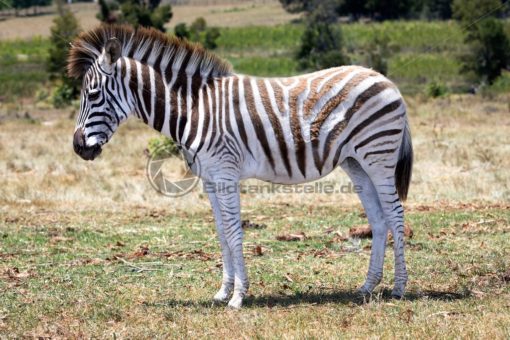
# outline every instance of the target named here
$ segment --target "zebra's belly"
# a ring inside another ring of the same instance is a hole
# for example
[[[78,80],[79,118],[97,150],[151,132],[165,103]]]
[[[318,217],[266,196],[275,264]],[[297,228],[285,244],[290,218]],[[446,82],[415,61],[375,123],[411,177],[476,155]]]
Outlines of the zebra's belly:
[[[274,169],[270,164],[263,161],[258,162],[253,162],[244,169],[241,174],[241,179],[246,179],[253,178],[272,183],[290,185],[297,184],[301,184],[317,180],[326,176],[336,168],[328,164],[319,172],[316,168],[311,166],[307,168],[304,175],[299,170],[297,166],[292,166],[290,173],[285,167],[277,165]]]

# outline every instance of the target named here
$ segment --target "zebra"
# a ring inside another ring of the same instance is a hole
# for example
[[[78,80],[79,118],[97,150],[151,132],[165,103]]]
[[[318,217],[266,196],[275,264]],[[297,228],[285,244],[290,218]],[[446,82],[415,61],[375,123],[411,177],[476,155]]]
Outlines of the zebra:
[[[211,204],[222,255],[223,275],[220,290],[213,296],[214,301],[228,302],[229,307],[240,309],[249,287],[243,254],[243,233],[240,216],[240,179],[253,178],[281,184],[298,184],[322,178],[340,166],[361,190],[358,194],[371,226],[373,237],[368,273],[359,293],[368,297],[381,281],[388,230],[393,234],[395,267],[393,297],[402,298],[408,278],[404,255],[404,210],[401,202],[406,199],[412,173],[413,151],[405,103],[397,87],[383,75],[361,66],[342,66],[287,78],[260,78],[234,73],[230,64],[199,46],[152,29],[115,26],[102,26],[80,34],[71,45],[67,69],[70,76],[83,79],[80,109],[73,138],[74,151],[86,161],[96,158],[122,122],[133,116],[172,139],[185,150],[186,159],[192,167],[198,159],[201,167],[199,174]]]

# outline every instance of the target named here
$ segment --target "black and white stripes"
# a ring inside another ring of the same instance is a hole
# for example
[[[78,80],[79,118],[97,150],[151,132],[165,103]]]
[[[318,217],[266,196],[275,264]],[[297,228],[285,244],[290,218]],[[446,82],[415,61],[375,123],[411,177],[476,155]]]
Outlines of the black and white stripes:
[[[84,78],[82,101],[75,134],[75,149],[84,159],[93,159],[98,148],[109,140],[121,122],[134,115],[163,134],[170,137],[201,163],[201,175],[208,192],[215,216],[224,262],[224,277],[222,287],[214,299],[225,300],[234,292],[228,305],[239,308],[249,286],[242,254],[242,232],[240,221],[239,180],[246,178],[255,178],[284,184],[301,183],[323,177],[339,166],[345,169],[355,184],[364,188],[360,196],[373,230],[374,239],[368,275],[361,292],[370,293],[381,279],[386,233],[391,229],[395,240],[396,277],[394,295],[402,297],[407,279],[403,250],[403,210],[399,200],[406,197],[411,174],[412,149],[404,102],[395,85],[383,76],[371,70],[355,66],[339,67],[290,78],[260,78],[234,74],[228,64],[198,47],[151,30],[104,26],[80,36],[73,44],[68,67],[70,75]]]

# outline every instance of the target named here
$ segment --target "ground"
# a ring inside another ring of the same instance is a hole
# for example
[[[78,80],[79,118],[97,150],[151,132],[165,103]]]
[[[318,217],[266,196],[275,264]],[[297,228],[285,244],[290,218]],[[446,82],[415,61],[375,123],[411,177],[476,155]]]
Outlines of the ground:
[[[371,239],[349,238],[349,229],[368,223],[354,192],[331,194],[242,193],[242,218],[251,222],[246,230],[245,252],[251,287],[244,309],[236,312],[211,302],[221,280],[221,258],[207,197],[198,189],[181,198],[167,198],[154,191],[146,178],[144,149],[156,133],[134,119],[121,127],[98,160],[86,163],[72,152],[72,137],[76,108],[53,110],[44,99],[22,98],[29,77],[34,79],[39,97],[44,97],[40,87],[47,75],[36,76],[43,67],[47,41],[32,39],[27,53],[26,42],[9,42],[3,45],[2,71],[10,74],[2,79],[16,99],[0,103],[0,327],[0,338],[42,337],[55,338],[217,338],[380,338],[510,338],[510,329],[510,156],[510,95],[451,95],[432,100],[407,87],[426,84],[425,75],[452,80],[459,72],[452,64],[454,52],[462,47],[462,35],[454,23],[397,22],[380,24],[404,47],[390,67],[397,83],[406,95],[415,153],[414,173],[406,208],[406,223],[414,233],[405,241],[410,281],[404,300],[390,299],[393,273],[392,242],[388,242],[384,280],[370,300],[364,301],[356,293],[367,272]],[[274,27],[223,28],[221,54],[231,59],[237,69],[275,75],[290,73],[274,60],[290,58],[302,28],[282,24]],[[214,7],[175,6],[173,24],[190,21],[203,13],[209,23],[222,26],[269,25],[287,22],[293,18],[281,10],[276,0],[225,7],[226,0],[208,0]],[[53,13],[43,16],[0,21],[0,39],[32,38],[35,31],[47,37]],[[89,4],[73,6],[84,28],[95,26],[95,9]],[[347,40],[358,42],[371,36],[366,24],[356,24],[345,28]],[[321,181],[336,184],[336,188],[349,188],[349,179],[339,169]],[[432,56],[430,46],[450,52]],[[298,241],[281,241],[293,233]],[[25,58],[29,68],[16,69]],[[262,185],[252,179],[245,184]]]
[[[362,283],[368,266],[370,240],[348,239],[349,228],[367,223],[355,194],[243,194],[243,218],[261,227],[246,229],[245,250],[251,286],[244,310],[232,311],[210,302],[221,280],[221,261],[212,218],[206,198],[198,189],[187,196],[175,199],[159,196],[146,181],[144,148],[155,133],[135,120],[121,128],[96,162],[84,162],[72,153],[71,141],[74,122],[67,111],[27,109],[27,116],[2,116],[0,143],[0,217],[0,334],[12,336],[91,337],[283,337],[480,337],[509,338],[510,300],[509,244],[510,220],[508,156],[510,126],[507,97],[494,98],[489,102],[477,96],[453,96],[448,99],[426,100],[407,98],[416,156],[414,177],[406,210],[406,222],[414,232],[406,247],[410,280],[404,301],[389,298],[392,284],[392,250],[389,242],[383,282],[370,301],[362,301],[355,292]],[[339,169],[324,180],[348,186],[348,178]],[[299,242],[277,241],[277,236],[304,233]]]

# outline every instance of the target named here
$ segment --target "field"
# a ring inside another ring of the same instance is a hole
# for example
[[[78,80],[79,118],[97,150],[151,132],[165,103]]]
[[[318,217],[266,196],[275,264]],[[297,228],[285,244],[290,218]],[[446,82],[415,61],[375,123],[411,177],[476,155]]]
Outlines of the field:
[[[417,162],[407,208],[407,222],[415,233],[407,242],[407,255],[410,274],[409,292],[403,302],[388,298],[392,280],[392,250],[388,246],[385,281],[370,302],[364,304],[354,292],[362,282],[368,265],[370,241],[344,240],[350,227],[366,224],[355,194],[244,194],[242,217],[268,228],[247,230],[245,251],[252,285],[246,308],[237,313],[212,304],[210,299],[220,283],[220,255],[208,202],[199,190],[179,199],[164,198],[153,191],[145,177],[145,158],[143,150],[154,133],[135,120],[122,127],[98,160],[92,163],[82,161],[72,152],[71,137],[74,122],[62,112],[35,112],[31,118],[9,119],[0,124],[0,170],[4,175],[0,180],[0,297],[0,334],[12,336],[91,337],[266,337],[405,337],[508,337],[510,310],[509,261],[510,199],[508,96],[485,103],[475,96],[453,97],[423,102],[408,97]],[[276,241],[276,235],[304,232],[307,239],[297,242]],[[348,178],[339,170],[323,180],[348,185]]]
[[[431,80],[446,84],[453,93],[468,85],[459,73],[456,54],[463,49],[461,29],[453,22],[399,22],[343,25],[346,46],[356,58],[363,58],[359,51],[376,32],[386,31],[397,51],[390,59],[389,72],[406,96],[416,158],[409,198],[406,204],[406,223],[414,233],[406,241],[406,254],[410,279],[404,300],[390,299],[393,274],[392,240],[387,247],[384,280],[367,302],[355,294],[367,271],[371,240],[348,237],[350,228],[366,225],[367,221],[355,193],[324,194],[242,193],[242,219],[253,223],[245,231],[245,252],[251,285],[245,307],[237,312],[211,302],[221,280],[221,257],[208,200],[198,188],[182,198],[167,198],[153,190],[145,174],[147,158],[143,150],[156,133],[134,119],[122,126],[95,162],[84,162],[72,150],[72,134],[77,106],[55,110],[47,103],[50,90],[44,63],[49,45],[44,28],[39,29],[43,37],[22,36],[24,19],[15,19],[20,36],[0,37],[0,242],[0,338],[438,338],[479,338],[508,339],[510,334],[510,98],[504,82],[485,95],[452,94],[434,99],[423,95]],[[230,60],[239,72],[272,76],[299,73],[292,56],[304,27],[287,22],[293,17],[282,17],[279,22],[264,22],[261,14],[255,26],[238,27],[249,10],[266,13],[275,3],[260,1],[254,4],[216,5],[202,9],[211,18],[231,15],[234,23],[222,28],[218,53]],[[321,181],[347,187],[350,179],[339,169]],[[278,235],[302,234],[301,241],[278,241]],[[93,12],[85,8],[76,12],[90,19]],[[252,180],[245,182],[256,186],[264,183]],[[50,23],[51,15],[38,18]]]

